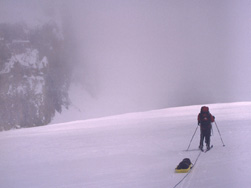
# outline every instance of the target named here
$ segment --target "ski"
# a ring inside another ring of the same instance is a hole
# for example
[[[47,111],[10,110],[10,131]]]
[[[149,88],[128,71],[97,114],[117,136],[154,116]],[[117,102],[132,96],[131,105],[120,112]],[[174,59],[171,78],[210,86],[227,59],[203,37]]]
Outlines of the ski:
[[[204,151],[205,153],[213,148],[213,145],[211,145],[209,149],[207,149]]]

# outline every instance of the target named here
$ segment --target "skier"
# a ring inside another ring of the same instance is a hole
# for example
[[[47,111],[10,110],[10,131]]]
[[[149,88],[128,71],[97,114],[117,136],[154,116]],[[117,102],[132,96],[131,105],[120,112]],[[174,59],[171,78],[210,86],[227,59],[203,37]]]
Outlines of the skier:
[[[205,141],[207,149],[208,151],[210,148],[210,139],[212,126],[211,123],[214,122],[215,117],[209,112],[209,107],[205,106],[202,106],[201,109],[200,113],[198,115],[198,124],[200,127],[201,132],[200,136],[200,140],[199,149],[201,149],[203,152],[203,145],[204,139],[205,137]]]

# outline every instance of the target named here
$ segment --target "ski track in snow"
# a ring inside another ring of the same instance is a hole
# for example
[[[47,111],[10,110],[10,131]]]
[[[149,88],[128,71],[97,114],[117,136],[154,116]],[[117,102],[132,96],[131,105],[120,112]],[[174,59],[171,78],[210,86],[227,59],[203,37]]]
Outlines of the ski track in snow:
[[[193,163],[199,153],[198,147],[199,139],[199,129],[197,130],[189,151],[185,151],[197,125],[197,116],[201,106],[189,106],[129,114],[90,120],[79,121],[4,132],[0,132],[0,167],[1,171],[0,178],[0,188],[142,188],[171,188],[181,180],[186,174],[175,174],[174,169],[183,158],[190,158]],[[220,188],[225,187],[232,188],[249,187],[251,183],[249,163],[251,152],[246,149],[250,142],[251,102],[216,104],[208,105],[212,114],[216,116],[216,121],[226,147],[223,146],[214,123],[211,141],[214,146],[209,152],[201,154],[190,174],[176,187],[191,188]]]

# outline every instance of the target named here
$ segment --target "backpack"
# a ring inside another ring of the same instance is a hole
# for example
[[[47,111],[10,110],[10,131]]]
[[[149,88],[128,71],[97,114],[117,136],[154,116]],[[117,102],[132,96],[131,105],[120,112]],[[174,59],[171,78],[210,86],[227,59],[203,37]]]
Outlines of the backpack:
[[[201,109],[201,113],[209,113],[209,108],[206,106],[202,106]]]

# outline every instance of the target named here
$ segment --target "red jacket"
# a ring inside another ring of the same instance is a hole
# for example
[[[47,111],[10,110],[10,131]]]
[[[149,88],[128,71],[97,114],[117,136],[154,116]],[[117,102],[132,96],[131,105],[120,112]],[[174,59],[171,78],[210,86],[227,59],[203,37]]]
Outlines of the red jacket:
[[[211,113],[207,112],[209,113],[199,113],[198,116],[198,125],[200,125],[200,128],[202,132],[211,130],[212,125],[211,124],[213,121],[214,123],[214,117],[215,116],[211,115]]]
[[[208,113],[208,115],[204,117],[202,113],[199,113],[198,116],[197,121],[198,119],[198,124],[202,123],[204,118],[207,118],[206,122],[207,121],[211,123],[214,122],[214,116],[210,113]]]

